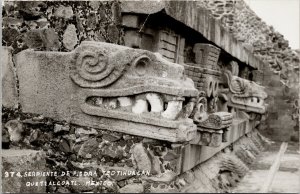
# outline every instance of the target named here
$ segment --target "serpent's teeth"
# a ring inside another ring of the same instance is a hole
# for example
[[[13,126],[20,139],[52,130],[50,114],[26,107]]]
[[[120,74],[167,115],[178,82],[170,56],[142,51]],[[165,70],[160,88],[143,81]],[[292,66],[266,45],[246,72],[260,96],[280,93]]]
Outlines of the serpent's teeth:
[[[162,117],[173,120],[176,119],[177,115],[179,114],[182,109],[182,101],[169,101],[168,104],[167,109],[162,113]]]
[[[132,105],[132,101],[131,98],[127,97],[118,97],[117,99],[121,107],[127,107]]]
[[[154,93],[148,93],[146,96],[147,99],[150,104],[151,110],[151,112],[162,112],[163,110],[163,101],[162,99],[158,94]]]
[[[146,101],[146,100],[141,99],[137,99],[133,107],[132,108],[132,112],[136,114],[140,114],[146,112],[148,112],[148,105]]]
[[[95,100],[95,105],[98,106],[99,106],[103,104],[103,98],[99,97],[98,96]]]
[[[116,109],[117,107],[117,99],[113,99],[108,103],[108,107],[112,109]]]
[[[258,99],[257,97],[253,97],[253,100],[255,104],[257,103]]]

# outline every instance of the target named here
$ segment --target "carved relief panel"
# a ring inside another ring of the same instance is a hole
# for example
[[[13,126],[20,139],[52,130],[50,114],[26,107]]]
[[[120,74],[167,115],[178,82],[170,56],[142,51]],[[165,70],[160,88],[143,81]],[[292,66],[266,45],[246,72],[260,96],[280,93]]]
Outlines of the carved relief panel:
[[[263,87],[253,81],[248,80],[238,76],[239,74],[239,70],[238,63],[234,61],[231,61],[228,66],[224,70],[223,78],[223,82],[225,87],[221,89],[221,95],[227,95],[228,105],[233,113],[238,111],[243,114],[250,113],[250,120],[257,114],[264,114],[266,110],[266,107],[264,102],[267,97],[267,95]],[[243,71],[241,75],[245,77],[245,71]]]
[[[184,142],[189,141],[195,136],[196,126],[190,118],[180,116],[187,110],[182,106],[197,96],[199,92],[194,86],[193,81],[184,75],[184,66],[168,61],[158,53],[101,42],[87,42],[82,42],[73,52],[55,52],[51,53],[31,51],[27,50],[20,55],[19,60],[23,57],[27,58],[20,68],[24,75],[29,75],[21,78],[22,82],[21,91],[25,110],[29,112],[40,112],[47,116],[65,120],[76,124],[126,133],[134,135],[173,142]],[[31,86],[30,92],[24,94],[26,86]]]
[[[184,71],[183,66],[167,61],[160,55],[144,50],[132,49],[125,47],[103,43],[99,44],[85,42],[76,51],[74,68],[71,75],[72,80],[82,88],[78,93],[81,99],[81,110],[86,114],[115,119],[114,123],[119,120],[123,120],[170,129],[169,133],[177,134],[177,138],[169,141],[175,141],[188,140],[192,138],[193,130],[193,123],[187,118],[177,118],[183,110],[183,103],[188,102],[190,98],[196,96],[198,92],[194,87],[190,79],[183,76]],[[153,135],[146,135],[152,137],[159,138],[160,134],[156,134],[152,131]],[[146,134],[152,130],[140,132]]]
[[[145,25],[145,21],[147,24],[147,17],[145,18],[135,15],[126,14],[123,17],[122,25],[126,27],[124,40],[126,46],[134,48],[138,48],[160,53],[164,58],[171,62],[180,64],[184,64],[184,54],[185,38],[175,32],[169,28],[165,27],[158,27],[152,28]]]
[[[163,57],[172,62],[182,64],[184,63],[184,59],[183,54],[184,56],[184,51],[185,39],[179,35],[173,32],[165,30],[160,30],[158,33],[158,40],[157,44],[158,48],[157,49],[159,53],[161,53]]]
[[[220,69],[217,64],[220,52],[220,49],[210,44],[206,44],[196,43],[193,50],[195,54],[195,63],[190,63],[185,65],[186,73],[188,76],[192,78],[196,86],[200,93],[197,99],[194,111],[192,115],[193,120],[197,125],[198,133],[198,137],[194,139],[191,143],[194,144],[210,146],[214,147],[218,147],[223,141],[227,141],[226,135],[228,134],[227,131],[232,123],[232,115],[227,112],[218,110],[218,104],[220,103],[218,98],[219,94],[219,82],[221,78],[221,73]]]

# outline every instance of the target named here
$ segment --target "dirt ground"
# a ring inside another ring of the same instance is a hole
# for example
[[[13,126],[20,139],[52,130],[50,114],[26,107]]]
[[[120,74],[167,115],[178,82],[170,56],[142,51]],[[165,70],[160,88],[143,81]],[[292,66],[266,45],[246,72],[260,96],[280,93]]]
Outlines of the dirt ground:
[[[271,193],[300,193],[300,164],[299,143],[289,142],[288,147],[281,159],[280,166],[273,180],[272,185],[269,191]],[[275,142],[269,146],[260,154],[255,163],[251,165],[250,170],[237,186],[231,193],[258,193],[262,186],[268,175],[269,170],[274,161],[279,150],[282,142]]]

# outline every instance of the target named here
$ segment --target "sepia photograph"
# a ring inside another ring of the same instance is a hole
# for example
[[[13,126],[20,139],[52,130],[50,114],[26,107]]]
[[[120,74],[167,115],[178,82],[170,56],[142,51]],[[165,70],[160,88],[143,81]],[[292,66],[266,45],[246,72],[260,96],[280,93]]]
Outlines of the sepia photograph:
[[[300,0],[121,0],[75,1],[55,0],[48,1],[36,0],[1,0],[1,27],[0,71],[2,76],[1,119],[1,193],[300,193],[300,147],[299,143],[300,101],[300,45],[299,41]]]

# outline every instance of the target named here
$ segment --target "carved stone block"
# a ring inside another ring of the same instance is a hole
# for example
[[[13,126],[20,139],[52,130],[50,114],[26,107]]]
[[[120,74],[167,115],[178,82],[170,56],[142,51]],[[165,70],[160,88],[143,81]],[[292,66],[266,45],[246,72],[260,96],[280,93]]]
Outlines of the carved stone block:
[[[228,106],[243,110],[248,112],[252,112],[262,114],[264,113],[266,108],[264,102],[267,97],[267,93],[264,91],[264,87],[263,87],[252,81],[251,81],[238,77],[238,69],[237,64],[233,63],[231,63],[233,66],[231,71],[227,70],[226,70],[224,74],[225,76],[225,82],[227,83],[228,87],[229,90],[223,90],[223,92],[220,92],[226,94],[228,97]]]
[[[194,64],[189,63],[184,65],[186,75],[192,79],[195,83],[198,90],[203,91],[205,92],[207,97],[214,97],[218,96],[219,90],[219,83],[221,72],[216,70],[199,67],[195,66],[195,64]]]
[[[184,62],[184,58],[183,56],[184,54],[185,38],[184,38],[177,34],[173,32],[169,32],[165,30],[161,30],[158,32],[157,51],[162,54],[163,57],[172,62],[177,62],[175,63],[183,64]]]
[[[233,119],[233,121],[232,125],[228,128],[227,135],[227,142],[221,142],[221,144],[215,147],[211,146],[207,146],[199,145],[200,137],[200,133],[198,132],[196,137],[191,142],[190,140],[190,144],[185,145],[184,149],[183,162],[183,167],[182,172],[184,172],[203,162],[207,160],[226,147],[235,142],[243,136],[244,136],[246,132],[250,132],[254,129],[254,125],[250,124],[249,125],[247,120],[235,119]],[[220,133],[220,135],[224,136],[224,133]],[[220,138],[216,138],[216,140],[218,139]],[[225,129],[224,132],[226,133]],[[247,128],[249,129],[244,129]]]
[[[214,46],[215,45],[208,44],[198,43],[194,45],[193,51],[195,54],[195,62],[201,66],[204,67],[210,66],[211,67],[216,66],[217,64],[220,52],[220,49]]]
[[[123,15],[122,18],[122,25],[127,26],[125,27],[138,28],[139,26],[139,17],[136,15]]]
[[[216,147],[220,146],[222,142],[222,133],[212,133],[211,136],[211,141],[209,145],[209,146]]]
[[[228,129],[224,129],[223,131],[222,138],[222,142],[228,142],[229,138],[229,130]]]
[[[122,132],[135,135],[174,142],[191,140],[196,132],[196,126],[190,118],[178,119],[178,117],[183,110],[183,102],[197,96],[198,92],[194,86],[192,80],[183,76],[184,69],[182,65],[169,62],[160,55],[151,52],[107,43],[93,42],[84,42],[72,52],[38,52],[27,50],[18,54],[16,59],[18,76],[20,80],[20,90],[21,102],[24,112],[36,113],[59,120],[63,120],[80,125]]]
[[[134,30],[129,30],[125,32],[124,40],[125,44],[125,46],[127,46],[133,48],[140,48],[141,46],[141,37],[139,33],[138,33]]]
[[[230,113],[226,112],[215,112],[217,113],[210,114],[207,119],[202,122],[197,123],[198,127],[207,128],[211,129],[218,130],[230,127],[232,123],[232,116]]]
[[[223,130],[218,130],[218,131],[206,129],[207,130],[198,130],[197,137],[195,137],[191,142],[190,140],[190,144],[197,145],[207,146],[212,147],[216,147],[220,146],[223,141]]]

